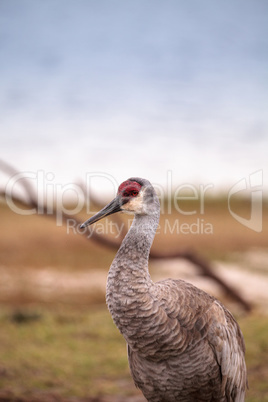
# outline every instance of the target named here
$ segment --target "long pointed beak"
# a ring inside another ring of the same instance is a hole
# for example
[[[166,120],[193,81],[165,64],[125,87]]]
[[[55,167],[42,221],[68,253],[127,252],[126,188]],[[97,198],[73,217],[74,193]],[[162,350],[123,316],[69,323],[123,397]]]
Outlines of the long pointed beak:
[[[80,227],[80,228],[84,228],[90,225],[107,216],[120,211],[121,210],[120,201],[119,197],[118,196],[108,204],[101,210],[82,224]]]

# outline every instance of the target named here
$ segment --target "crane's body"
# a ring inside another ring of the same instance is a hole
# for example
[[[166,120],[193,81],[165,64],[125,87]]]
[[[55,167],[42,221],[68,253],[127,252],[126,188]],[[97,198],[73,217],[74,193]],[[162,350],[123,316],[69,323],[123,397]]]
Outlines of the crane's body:
[[[151,184],[146,179],[132,178],[120,185],[117,197],[101,211],[84,223],[84,227],[110,214],[120,210],[136,213],[132,225],[121,245],[110,268],[108,276],[106,298],[109,310],[115,323],[128,344],[128,356],[131,373],[135,383],[142,391],[147,400],[151,402],[193,401],[244,401],[247,379],[244,355],[245,351],[243,336],[237,323],[229,311],[218,301],[206,293],[185,281],[169,279],[153,283],[148,270],[149,253],[158,224],[160,211],[159,201]]]

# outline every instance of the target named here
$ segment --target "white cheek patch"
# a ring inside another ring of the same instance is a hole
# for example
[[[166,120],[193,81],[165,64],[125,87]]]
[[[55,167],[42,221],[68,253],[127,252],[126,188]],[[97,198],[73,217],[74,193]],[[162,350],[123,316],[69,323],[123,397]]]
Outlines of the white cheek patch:
[[[122,205],[121,209],[124,211],[128,212],[137,213],[139,214],[143,213],[143,191],[142,191],[137,195],[139,196],[130,199],[126,204]]]

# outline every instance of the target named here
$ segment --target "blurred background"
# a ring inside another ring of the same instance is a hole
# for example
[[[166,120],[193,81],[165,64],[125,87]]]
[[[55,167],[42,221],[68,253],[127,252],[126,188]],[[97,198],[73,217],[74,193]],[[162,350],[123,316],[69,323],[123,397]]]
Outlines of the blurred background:
[[[105,305],[105,286],[108,269],[123,234],[117,229],[130,221],[119,218],[112,226],[104,222],[97,227],[100,235],[117,243],[108,246],[81,235],[77,225],[113,196],[119,183],[132,176],[146,177],[155,185],[161,200],[162,216],[153,249],[167,254],[182,253],[189,250],[202,259],[252,307],[249,313],[211,278],[205,277],[197,266],[182,258],[151,261],[151,272],[154,280],[170,276],[184,278],[220,298],[236,316],[245,336],[250,388],[246,401],[268,401],[268,280],[267,212],[268,182],[268,3],[264,0],[190,1],[56,0],[0,0],[0,131],[1,145],[0,186],[1,190],[0,287],[0,400],[51,401],[143,401],[139,391],[135,389],[129,374],[124,341],[113,324]],[[40,206],[48,203],[56,212],[47,216],[41,206],[38,213],[27,213],[31,205],[22,177],[27,177]],[[75,221],[62,220],[62,211]],[[18,198],[14,204],[9,201],[9,196]]]

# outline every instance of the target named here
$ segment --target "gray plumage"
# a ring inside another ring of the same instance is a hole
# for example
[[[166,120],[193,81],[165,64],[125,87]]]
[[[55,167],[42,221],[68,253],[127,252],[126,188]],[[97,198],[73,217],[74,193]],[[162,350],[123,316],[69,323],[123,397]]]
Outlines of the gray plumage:
[[[244,355],[245,347],[241,330],[231,313],[217,300],[198,288],[182,280],[169,279],[153,283],[148,270],[149,253],[158,224],[160,211],[159,201],[151,184],[145,179],[131,178],[119,186],[117,197],[100,212],[83,224],[83,227],[119,210],[135,213],[132,225],[123,241],[109,270],[107,285],[106,298],[109,310],[115,323],[127,342],[129,365],[136,386],[140,388],[147,400],[151,402],[192,401],[244,401],[247,379]]]

